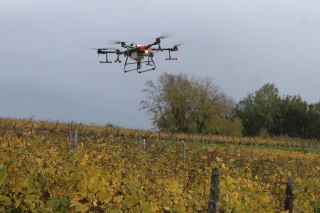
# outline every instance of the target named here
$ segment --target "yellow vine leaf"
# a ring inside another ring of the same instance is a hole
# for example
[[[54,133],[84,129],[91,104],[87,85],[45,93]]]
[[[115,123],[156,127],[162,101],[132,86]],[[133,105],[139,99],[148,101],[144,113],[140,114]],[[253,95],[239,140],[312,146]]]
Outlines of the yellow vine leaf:
[[[113,199],[113,202],[117,204],[121,203],[123,198],[123,195],[117,195],[119,196],[115,196]]]

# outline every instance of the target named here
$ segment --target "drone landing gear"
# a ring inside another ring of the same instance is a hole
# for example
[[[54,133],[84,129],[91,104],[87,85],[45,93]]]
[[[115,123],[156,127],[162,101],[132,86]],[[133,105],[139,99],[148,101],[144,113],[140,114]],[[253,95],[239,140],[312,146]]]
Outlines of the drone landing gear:
[[[171,58],[171,52],[170,54],[171,51],[169,49],[168,53],[169,51],[169,58],[164,59],[167,60],[177,60],[177,58]]]
[[[124,70],[123,70],[125,73],[136,70],[139,73],[146,72],[151,70],[155,70],[156,68],[156,66],[154,62],[152,57],[148,57],[148,59],[144,61],[140,60],[135,62],[131,62],[129,63],[127,62],[128,58],[128,56],[127,56],[124,66]],[[152,68],[140,71],[141,68],[143,63],[146,63],[146,66],[153,66]],[[126,65],[137,64],[137,67],[132,69],[127,69],[126,71]]]
[[[106,57],[106,61],[100,61],[100,63],[112,63],[112,61],[108,61],[108,55],[109,54],[105,53]]]

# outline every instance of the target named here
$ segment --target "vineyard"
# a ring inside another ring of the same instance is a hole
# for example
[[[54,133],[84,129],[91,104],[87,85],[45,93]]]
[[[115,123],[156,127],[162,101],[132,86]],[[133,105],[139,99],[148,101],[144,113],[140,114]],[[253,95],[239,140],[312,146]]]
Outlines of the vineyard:
[[[0,212],[196,212],[207,212],[209,197],[212,168],[220,168],[220,189],[219,212],[284,212],[284,207],[286,184],[289,177],[294,177],[294,212],[320,212],[320,158],[318,141],[283,138],[236,138],[208,135],[195,135],[152,132],[141,130],[125,129],[109,126],[102,127],[71,123],[65,124],[50,122],[26,120],[0,119]],[[314,149],[316,153],[306,152],[284,151],[279,147],[305,148]],[[78,131],[77,146],[75,151],[73,136],[74,129]],[[145,145],[141,147],[140,137],[145,139]],[[185,158],[183,158],[183,144],[186,144]]]

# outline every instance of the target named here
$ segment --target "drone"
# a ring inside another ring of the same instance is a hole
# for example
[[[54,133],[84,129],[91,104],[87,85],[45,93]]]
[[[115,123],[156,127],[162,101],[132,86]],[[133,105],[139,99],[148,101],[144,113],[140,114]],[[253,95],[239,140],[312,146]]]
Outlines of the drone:
[[[169,36],[161,36],[156,38],[154,42],[150,44],[144,45],[133,43],[127,45],[126,42],[120,41],[116,41],[112,44],[120,44],[122,48],[126,49],[123,51],[113,48],[90,48],[97,50],[98,58],[100,54],[105,55],[106,59],[105,61],[100,61],[100,63],[111,63],[113,62],[108,60],[108,54],[116,54],[117,56],[116,60],[113,61],[116,63],[122,63],[118,56],[122,55],[125,57],[125,61],[123,71],[125,73],[136,70],[139,73],[141,73],[156,69],[156,65],[153,59],[154,57],[154,53],[158,53],[164,51],[168,51],[169,57],[164,60],[177,60],[177,58],[171,58],[171,52],[178,51],[178,47],[185,43],[177,44],[170,48],[161,48],[160,44],[162,39],[163,39]],[[150,67],[143,68],[143,64]],[[128,62],[129,57],[133,62]],[[153,46],[157,46],[157,48],[153,48]],[[136,67],[133,65],[136,64]]]

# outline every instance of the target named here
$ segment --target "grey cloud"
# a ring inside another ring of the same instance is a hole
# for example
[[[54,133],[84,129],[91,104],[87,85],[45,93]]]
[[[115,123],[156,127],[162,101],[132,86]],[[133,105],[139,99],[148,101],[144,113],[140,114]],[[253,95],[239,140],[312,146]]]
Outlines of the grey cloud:
[[[116,123],[122,126],[141,128],[150,128],[150,122],[144,112],[139,111],[139,103],[144,96],[139,92],[144,88],[145,81],[155,79],[163,72],[177,73],[181,72],[203,76],[212,76],[223,91],[238,100],[268,82],[274,82],[281,93],[290,94],[298,93],[309,102],[319,101],[320,89],[318,82],[320,60],[319,40],[320,6],[319,1],[311,0],[278,1],[274,0],[216,1],[207,0],[197,1],[124,1],[61,1],[33,1],[26,3],[10,1],[5,1],[0,10],[0,116],[28,117],[32,114],[41,119],[49,119],[72,120],[84,122]],[[99,64],[100,59],[94,52],[86,47],[115,46],[107,43],[114,39],[120,39],[145,43],[152,42],[155,37],[166,32],[173,34],[171,38],[162,40],[162,46],[172,45],[178,42],[187,41],[174,56],[178,56],[178,61],[165,62],[166,53],[157,54],[155,60],[157,67],[155,71],[143,74],[122,72],[123,64]]]

